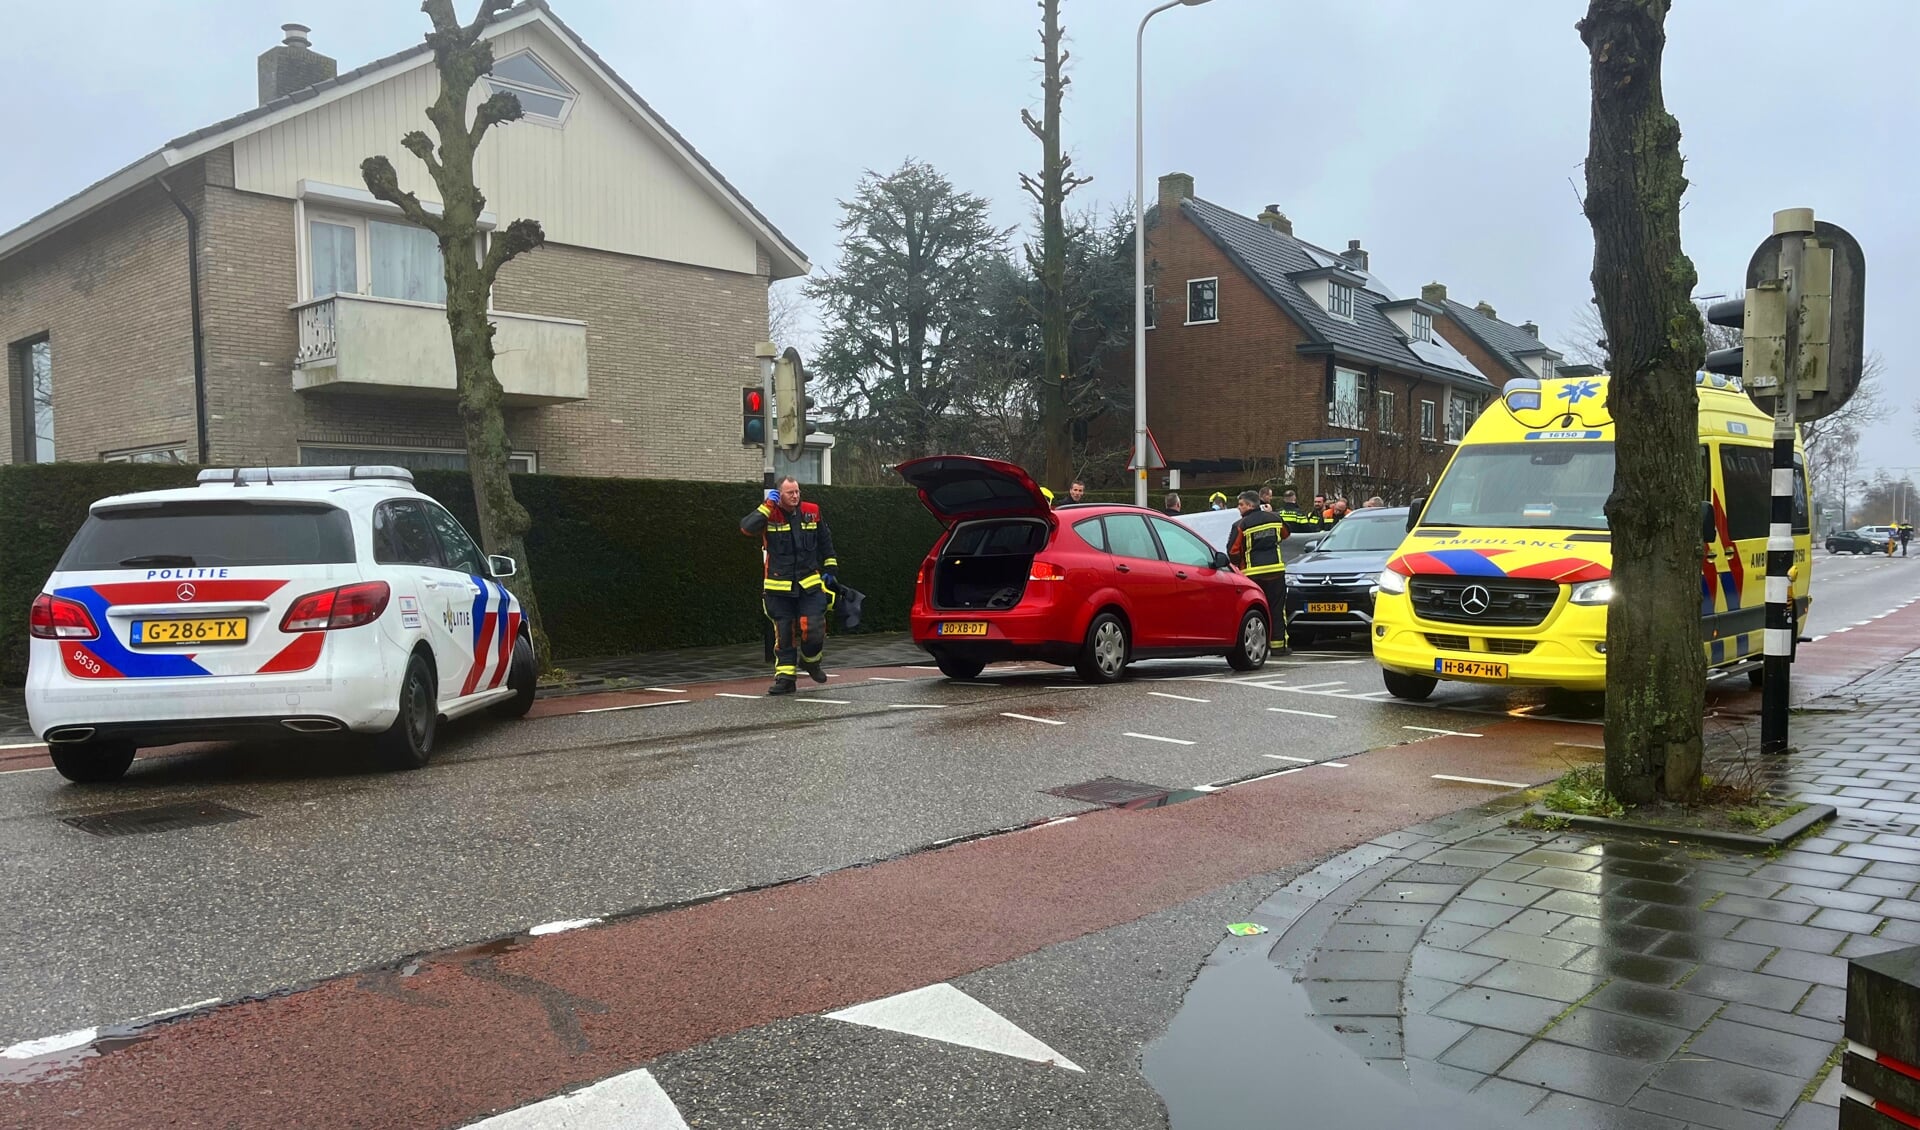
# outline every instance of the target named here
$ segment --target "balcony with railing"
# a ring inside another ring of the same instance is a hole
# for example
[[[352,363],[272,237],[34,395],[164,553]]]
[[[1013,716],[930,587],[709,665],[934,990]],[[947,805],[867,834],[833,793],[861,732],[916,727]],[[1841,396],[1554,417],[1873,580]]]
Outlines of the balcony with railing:
[[[452,397],[456,388],[450,333],[442,305],[353,294],[337,294],[293,306],[299,337],[292,376],[295,389],[316,393],[350,392],[407,397]],[[493,311],[495,368],[507,404],[523,406],[563,403],[585,399],[588,393],[586,325],[583,321]]]

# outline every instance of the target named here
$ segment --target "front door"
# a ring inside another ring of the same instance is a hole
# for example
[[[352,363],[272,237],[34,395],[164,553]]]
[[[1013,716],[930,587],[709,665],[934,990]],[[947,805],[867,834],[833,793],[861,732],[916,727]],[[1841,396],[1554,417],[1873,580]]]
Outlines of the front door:
[[[1117,587],[1126,593],[1136,648],[1156,648],[1174,646],[1178,640],[1176,602],[1174,580],[1169,564],[1161,558],[1159,547],[1143,514],[1109,514],[1103,519]]]
[[[466,653],[459,693],[463,697],[492,689],[502,684],[510,652],[509,619],[510,600],[504,586],[490,579],[485,560],[477,545],[451,513],[433,501],[421,501],[428,520],[438,538],[449,574],[445,582],[455,595],[456,609],[462,607],[458,602],[464,598],[465,617],[455,616],[459,622],[454,631],[454,642],[465,647]]]
[[[1200,644],[1221,644],[1235,639],[1239,625],[1237,614],[1240,589],[1233,576],[1214,567],[1214,550],[1197,536],[1176,523],[1162,519],[1153,519],[1153,526],[1168,560],[1171,573],[1175,627],[1182,642]]]
[[[397,582],[402,575],[413,587],[419,606],[421,626],[433,651],[438,678],[438,701],[443,707],[455,700],[472,663],[470,581],[450,567],[421,500],[401,497],[381,504],[374,513],[375,561],[393,568]]]

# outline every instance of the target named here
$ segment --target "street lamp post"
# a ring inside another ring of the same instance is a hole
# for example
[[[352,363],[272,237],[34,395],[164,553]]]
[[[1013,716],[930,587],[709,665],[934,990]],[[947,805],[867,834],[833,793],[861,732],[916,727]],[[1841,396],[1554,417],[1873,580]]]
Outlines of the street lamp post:
[[[1136,469],[1134,492],[1136,506],[1146,506],[1148,497],[1147,466],[1149,454],[1146,393],[1146,346],[1144,197],[1144,35],[1147,24],[1156,14],[1178,6],[1196,6],[1208,0],[1168,0],[1146,13],[1140,22],[1136,38],[1136,89],[1135,284],[1134,353],[1135,434],[1133,465]]]

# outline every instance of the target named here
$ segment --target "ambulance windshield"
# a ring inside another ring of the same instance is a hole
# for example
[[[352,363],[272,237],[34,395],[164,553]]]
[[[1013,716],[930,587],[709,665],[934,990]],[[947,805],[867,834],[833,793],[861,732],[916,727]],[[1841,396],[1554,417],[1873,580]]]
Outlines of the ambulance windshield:
[[[1603,509],[1612,487],[1615,461],[1611,442],[1531,442],[1471,445],[1459,449],[1423,512],[1420,524],[1425,527],[1477,527],[1518,529],[1603,530],[1609,526]]]

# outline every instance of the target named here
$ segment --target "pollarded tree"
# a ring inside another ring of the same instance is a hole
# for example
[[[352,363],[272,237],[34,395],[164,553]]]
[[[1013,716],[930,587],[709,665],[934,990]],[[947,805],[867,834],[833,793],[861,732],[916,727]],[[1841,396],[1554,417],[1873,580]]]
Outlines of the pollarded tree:
[[[474,87],[493,66],[492,45],[482,37],[486,27],[514,0],[483,0],[471,23],[460,24],[451,0],[424,0],[421,7],[434,25],[425,38],[433,54],[441,85],[438,98],[425,112],[438,137],[438,143],[417,129],[400,139],[403,147],[425,164],[440,194],[440,211],[430,211],[413,192],[401,189],[394,166],[386,156],[372,156],[362,162],[362,177],[373,196],[398,207],[408,220],[436,235],[444,266],[447,317],[454,356],[458,404],[483,544],[487,552],[516,558],[519,568],[507,584],[521,600],[543,668],[548,654],[524,543],[531,517],[514,496],[509,470],[510,445],[502,413],[503,392],[494,370],[493,326],[487,314],[488,296],[504,263],[541,245],[546,237],[538,221],[520,218],[489,238],[484,255],[479,252],[479,221],[487,200],[475,183],[474,156],[490,128],[519,119],[523,108],[514,94],[496,91],[479,103],[470,120],[467,107]]]

